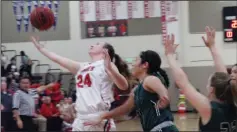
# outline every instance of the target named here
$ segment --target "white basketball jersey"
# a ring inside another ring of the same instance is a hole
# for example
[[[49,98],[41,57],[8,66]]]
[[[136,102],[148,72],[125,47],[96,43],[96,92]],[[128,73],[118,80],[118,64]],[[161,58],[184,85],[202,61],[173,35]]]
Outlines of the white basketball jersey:
[[[105,70],[104,64],[104,60],[100,60],[95,62],[86,64],[82,66],[75,77],[76,83],[76,92],[77,98],[75,107],[79,115],[80,114],[88,114],[100,112],[109,110],[111,101],[114,101],[112,88],[113,84],[112,80],[110,79]]]

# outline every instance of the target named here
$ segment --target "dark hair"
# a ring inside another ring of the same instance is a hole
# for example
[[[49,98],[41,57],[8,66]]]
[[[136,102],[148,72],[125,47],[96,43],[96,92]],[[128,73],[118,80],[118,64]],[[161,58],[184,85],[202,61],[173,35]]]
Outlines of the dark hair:
[[[214,89],[215,90],[215,94],[216,98],[229,104],[233,104],[233,106],[236,102],[237,103],[236,97],[237,95],[237,90],[236,85],[231,83],[231,79],[229,75],[226,73],[220,72],[216,72],[216,74],[215,72],[211,78],[210,83],[210,84]]]
[[[25,56],[26,55],[24,51],[20,51],[20,54],[21,56]]]
[[[17,58],[13,57],[9,60],[12,61],[16,61],[16,59]]]
[[[28,79],[31,83],[31,78],[29,76],[25,75],[26,76],[21,76],[19,80],[19,82],[24,79]]]
[[[141,63],[142,64],[146,62],[147,62],[149,66],[147,72],[147,74],[154,75],[160,74],[163,77],[164,81],[166,87],[169,87],[170,82],[169,81],[168,75],[166,73],[161,67],[161,59],[159,55],[159,54],[154,51],[150,50],[146,50],[148,51],[144,51],[140,53]]]
[[[237,63],[232,66],[233,67],[237,66]]]
[[[227,73],[230,74],[231,74],[231,68],[227,68]]]
[[[130,76],[130,73],[128,67],[128,66],[121,58],[118,54],[116,54],[114,49],[112,45],[108,43],[105,43],[104,48],[106,48],[108,51],[108,53],[110,57],[112,62],[114,62],[114,63],[118,69],[121,74],[127,78],[131,77]]]

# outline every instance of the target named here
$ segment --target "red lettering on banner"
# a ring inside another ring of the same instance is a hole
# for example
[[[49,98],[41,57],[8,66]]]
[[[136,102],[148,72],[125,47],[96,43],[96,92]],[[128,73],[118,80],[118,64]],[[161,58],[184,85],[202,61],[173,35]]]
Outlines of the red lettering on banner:
[[[144,1],[144,11],[145,15],[144,13],[145,18],[149,18],[149,2],[147,1],[148,0]]]
[[[112,4],[112,19],[115,20],[117,16],[116,15],[116,11],[117,3],[115,2],[118,2],[113,0],[111,4]]]
[[[128,8],[128,19],[132,19],[133,15],[132,11],[133,13],[133,11],[132,7],[133,9],[133,1],[129,0],[128,0],[127,4]]]
[[[166,17],[166,2],[164,1],[160,1],[161,14],[161,18],[162,30],[162,40],[163,44],[165,44],[167,32]]]
[[[80,1],[80,20],[83,21],[84,21],[84,2],[82,1]]]
[[[100,19],[100,1],[95,1],[96,15],[96,20],[99,21]]]

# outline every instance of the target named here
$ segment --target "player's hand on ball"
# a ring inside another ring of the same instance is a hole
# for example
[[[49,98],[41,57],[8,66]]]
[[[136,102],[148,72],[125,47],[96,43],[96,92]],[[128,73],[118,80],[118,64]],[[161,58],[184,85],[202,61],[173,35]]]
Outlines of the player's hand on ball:
[[[215,42],[215,29],[211,27],[206,26],[208,27],[205,28],[206,36],[206,40],[204,36],[202,36],[202,38],[205,44],[208,48],[212,48],[210,47],[214,46]]]
[[[165,43],[164,47],[165,45],[165,54],[167,55],[171,54],[171,55],[175,54],[175,52],[178,46],[177,44],[174,44],[175,40],[175,37],[172,33],[171,37],[170,35],[167,35]]]
[[[110,70],[109,71],[112,69],[111,58],[110,57],[107,49],[105,49],[104,51],[103,49],[104,57],[104,64],[106,68],[106,70]]]
[[[37,37],[31,36],[31,40],[32,42],[39,51],[40,49],[44,48],[44,45],[40,44],[39,41],[39,37]]]

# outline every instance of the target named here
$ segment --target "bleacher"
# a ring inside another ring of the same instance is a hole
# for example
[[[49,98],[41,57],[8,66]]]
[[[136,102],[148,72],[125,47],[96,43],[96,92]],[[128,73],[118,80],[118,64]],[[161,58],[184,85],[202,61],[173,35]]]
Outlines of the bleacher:
[[[63,73],[61,69],[57,69],[52,67],[50,64],[46,64],[39,60],[30,58],[33,64],[32,65],[32,72],[31,70],[32,76],[32,85],[39,84],[43,85],[48,84],[52,82],[57,82],[61,84],[61,88],[64,92],[65,90],[67,94],[71,96],[72,92],[75,88],[74,78],[72,74],[67,73]],[[21,51],[19,51],[8,49],[3,45],[1,45],[1,51],[4,56],[6,56],[8,62],[5,62],[7,63],[3,66],[6,68],[6,65],[9,64],[9,60],[12,58],[15,58],[16,60],[16,70],[17,68],[19,73],[20,73],[21,65],[21,55],[17,54]],[[41,72],[44,71],[45,71],[46,68],[46,73]]]

